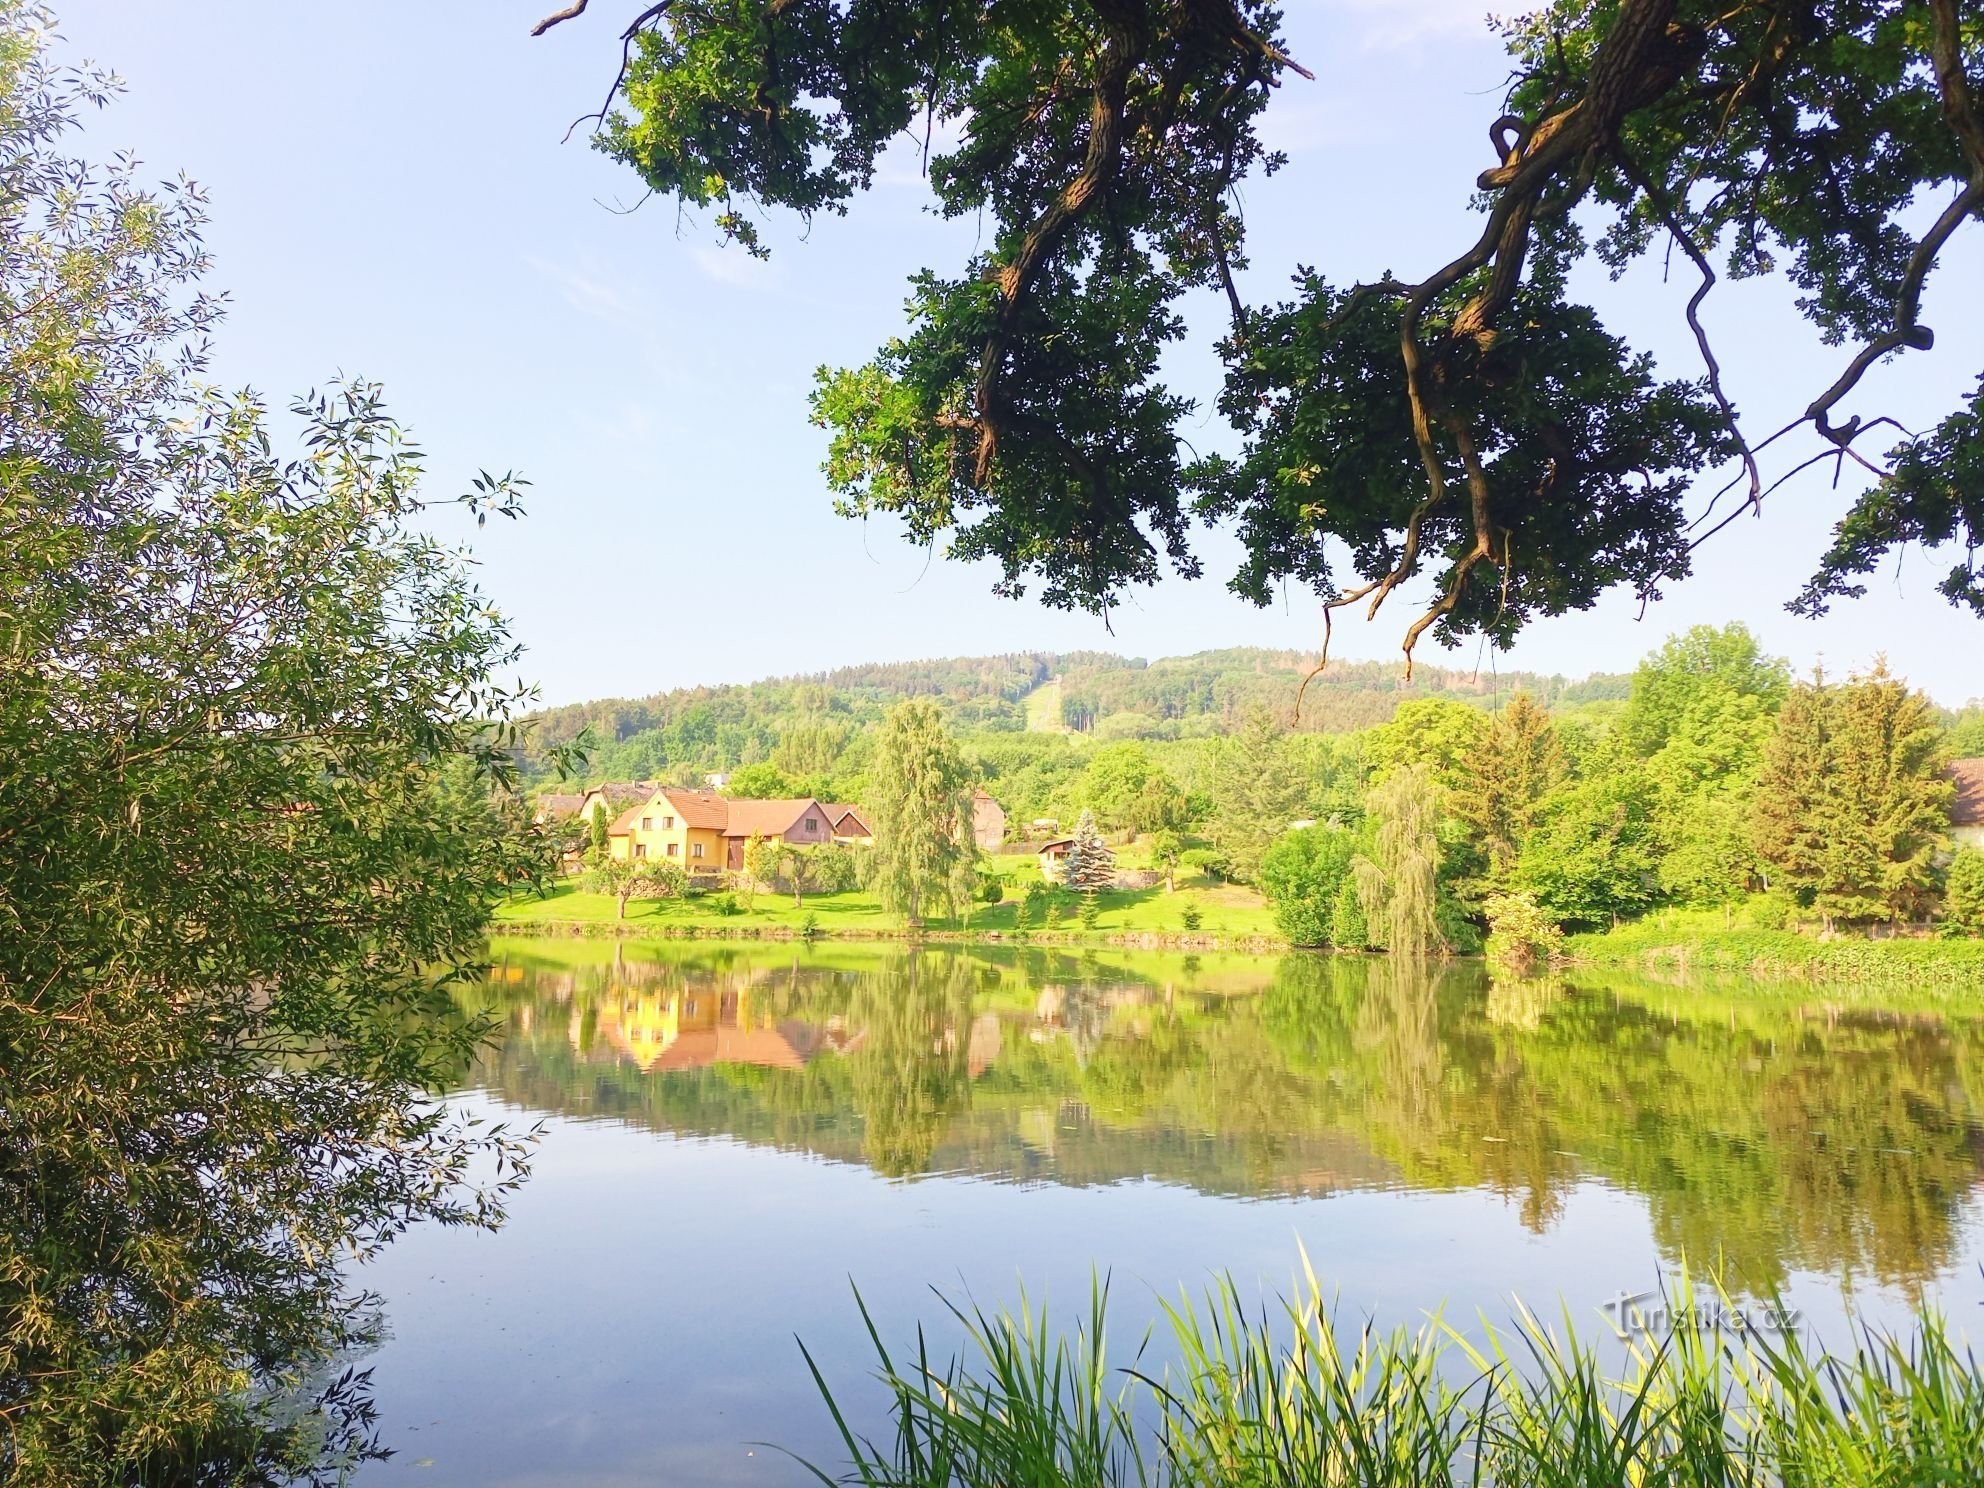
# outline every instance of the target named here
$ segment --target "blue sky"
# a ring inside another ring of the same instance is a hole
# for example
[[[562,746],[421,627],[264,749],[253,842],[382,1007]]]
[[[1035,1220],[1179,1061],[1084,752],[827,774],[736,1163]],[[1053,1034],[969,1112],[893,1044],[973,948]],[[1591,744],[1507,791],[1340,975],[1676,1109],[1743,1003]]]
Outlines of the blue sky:
[[[708,226],[657,200],[630,214],[640,183],[564,130],[603,96],[631,4],[595,0],[591,14],[533,41],[527,30],[554,0],[296,5],[217,0],[195,7],[73,0],[59,7],[67,54],[113,65],[129,91],[88,126],[91,152],[130,149],[160,176],[185,171],[211,191],[215,277],[233,302],[216,347],[215,375],[281,400],[342,372],[377,378],[428,451],[433,495],[452,494],[479,468],[519,470],[535,482],[525,521],[475,535],[485,586],[529,648],[524,669],[552,703],[918,656],[1095,646],[1149,657],[1241,644],[1313,648],[1321,622],[1312,596],[1257,611],[1224,591],[1235,547],[1219,533],[1202,539],[1208,578],[1135,594],[1111,622],[992,597],[990,571],[931,560],[887,526],[836,519],[818,469],[825,438],[805,418],[814,367],[862,362],[899,325],[908,274],[961,262],[976,228],[929,217],[913,151],[905,148],[848,218],[773,224],[769,266],[720,248]],[[1276,296],[1295,262],[1314,263],[1339,282],[1394,269],[1417,278],[1460,251],[1476,228],[1465,208],[1507,67],[1476,0],[1297,0],[1288,7],[1291,50],[1320,80],[1289,80],[1266,120],[1290,167],[1247,191],[1254,299]],[[1933,593],[1947,562],[1912,552],[1874,578],[1868,597],[1815,624],[1783,612],[1853,492],[1813,474],[1701,551],[1696,575],[1642,617],[1630,594],[1611,595],[1595,612],[1537,624],[1498,665],[1568,673],[1623,669],[1675,629],[1741,618],[1797,665],[1848,671],[1878,654],[1947,704],[1984,694],[1984,627]],[[1784,423],[1846,358],[1803,328],[1781,283],[1723,286],[1705,311],[1733,391],[1754,431]],[[1938,347],[1879,369],[1853,407],[1922,427],[1944,414],[1984,365],[1984,251],[1974,230],[1945,261],[1924,304]],[[1577,289],[1670,375],[1696,375],[1700,363],[1679,313],[1692,275],[1662,284],[1657,262],[1614,284],[1597,275]],[[1220,307],[1206,300],[1169,375],[1210,409]],[[1336,655],[1392,658],[1422,584],[1369,623],[1338,624]],[[1223,439],[1210,414],[1187,434],[1202,449]],[[1421,658],[1472,667],[1475,647]]]

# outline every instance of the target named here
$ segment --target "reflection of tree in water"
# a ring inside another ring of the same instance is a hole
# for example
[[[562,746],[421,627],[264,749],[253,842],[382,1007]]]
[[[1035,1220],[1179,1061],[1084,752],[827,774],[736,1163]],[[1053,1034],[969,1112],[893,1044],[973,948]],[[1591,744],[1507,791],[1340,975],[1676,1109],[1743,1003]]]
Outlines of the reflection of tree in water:
[[[861,1041],[851,1056],[853,1100],[864,1121],[863,1149],[871,1165],[886,1176],[899,1177],[923,1171],[951,1116],[970,1105],[969,1029],[976,978],[965,958],[916,952],[859,979],[849,1009],[849,1019],[863,1031]]]
[[[1531,1228],[1548,1230],[1575,1185],[1596,1179],[1644,1196],[1663,1252],[1729,1261],[1733,1281],[1759,1287],[1798,1267],[1920,1281],[1955,1256],[1957,1217],[1984,1169],[1977,1118],[1984,1049],[1972,1020],[1829,1014],[1750,994],[1732,1001],[1628,980],[1611,987],[1490,984],[1478,965],[1413,969],[1378,957],[1287,956],[1262,996],[1218,996],[1215,972],[1186,982],[1175,959],[1144,980],[1031,951],[1001,963],[932,950],[837,969],[756,948],[746,957],[680,952],[669,966],[551,972],[528,1034],[514,1033],[489,1079],[524,1104],[621,1116],[671,1131],[724,1134],[866,1163],[895,1175],[942,1165],[982,1174],[1089,1184],[1146,1175],[1216,1193],[1291,1194],[1400,1182],[1421,1188],[1477,1186],[1507,1195]],[[584,1022],[589,1004],[645,978],[652,986],[748,986],[751,1009],[824,1031],[803,1070],[742,1068],[642,1073],[604,1043],[582,1055],[567,1030]],[[497,982],[495,991],[523,1004],[530,989]]]

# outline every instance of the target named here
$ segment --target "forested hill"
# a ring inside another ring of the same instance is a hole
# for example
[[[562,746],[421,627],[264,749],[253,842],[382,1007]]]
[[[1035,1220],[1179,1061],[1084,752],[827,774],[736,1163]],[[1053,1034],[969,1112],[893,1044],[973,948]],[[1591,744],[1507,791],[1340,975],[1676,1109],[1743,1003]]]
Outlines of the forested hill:
[[[679,689],[635,699],[606,699],[545,710],[535,718],[534,751],[571,742],[589,726],[594,740],[590,777],[643,779],[691,768],[724,769],[770,757],[783,744],[788,755],[816,734],[820,753],[830,754],[902,696],[925,695],[943,699],[953,728],[961,733],[1018,733],[1028,729],[1029,699],[1035,700],[1033,727],[1060,727],[1098,739],[1178,739],[1221,735],[1256,706],[1287,719],[1314,658],[1299,652],[1236,648],[1148,661],[1092,651],[1032,652],[859,665],[744,684]],[[1337,661],[1310,683],[1296,727],[1306,732],[1343,733],[1387,721],[1402,701],[1441,696],[1488,705],[1521,689],[1549,707],[1626,697],[1629,675],[1597,675],[1574,683],[1558,676],[1450,670],[1420,664],[1408,684],[1398,663]],[[1040,708],[1034,694],[1049,680],[1057,682],[1058,710]],[[524,760],[528,775],[540,773],[540,755]]]

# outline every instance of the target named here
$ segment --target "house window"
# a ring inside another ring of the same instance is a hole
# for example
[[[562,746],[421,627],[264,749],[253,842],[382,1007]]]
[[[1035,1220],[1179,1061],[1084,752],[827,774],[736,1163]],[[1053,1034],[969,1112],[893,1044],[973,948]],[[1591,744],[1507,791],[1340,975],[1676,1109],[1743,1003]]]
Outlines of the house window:
[[[809,817],[805,819],[804,827],[807,832],[817,832],[818,828],[818,822],[816,818]]]
[[[653,830],[653,818],[644,816],[641,820],[641,828],[644,832]]]
[[[671,842],[666,845],[666,852],[668,856],[674,857],[679,855],[679,843]]]
[[[633,845],[633,856],[636,858],[644,858],[647,854],[647,845],[642,843],[637,843]]]
[[[672,830],[675,826],[675,818],[671,815],[665,815],[662,820],[664,830]]]
[[[692,858],[700,859],[705,856],[705,844],[698,842],[692,844],[691,853]]]

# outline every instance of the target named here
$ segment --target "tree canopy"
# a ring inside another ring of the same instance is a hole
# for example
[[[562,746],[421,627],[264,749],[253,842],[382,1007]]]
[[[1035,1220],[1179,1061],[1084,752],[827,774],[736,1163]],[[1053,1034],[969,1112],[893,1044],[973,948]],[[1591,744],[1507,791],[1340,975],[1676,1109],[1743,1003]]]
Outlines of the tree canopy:
[[[1438,597],[1406,627],[1405,644],[1478,632],[1506,645],[1528,618],[1587,607],[1616,583],[1650,598],[1687,573],[1697,544],[1810,465],[1865,484],[1792,607],[1818,614],[1904,542],[1953,550],[1943,592],[1984,615],[1984,486],[1978,468],[1984,388],[1916,435],[1859,395],[1870,367],[1933,346],[1921,303],[1940,254],[1984,209],[1984,116],[1975,81],[1984,30],[1952,0],[1556,0],[1501,26],[1513,67],[1469,224],[1458,211],[1451,251],[1360,285],[1305,267],[1281,304],[1248,304],[1235,277],[1247,255],[1236,187],[1280,165],[1256,129],[1276,89],[1306,70],[1287,54],[1279,10],[1258,0],[1021,0],[959,5],[946,0],[659,0],[630,16],[595,138],[658,193],[714,210],[720,231],[760,255],[766,210],[846,213],[896,136],[921,135],[938,211],[986,223],[968,261],[914,276],[907,327],[862,367],[821,371],[814,418],[831,433],[826,472],[845,513],[897,515],[910,536],[999,564],[1002,593],[1036,584],[1048,604],[1105,610],[1127,586],[1200,571],[1193,525],[1230,521],[1245,546],[1233,589],[1262,604],[1286,580],[1310,586],[1329,611],[1430,575]],[[1832,361],[1814,374],[1803,413],[1768,435],[1743,425],[1703,311],[1719,279],[1782,275]],[[1567,294],[1571,271],[1584,262],[1618,270],[1657,253],[1699,276],[1684,313],[1700,365],[1662,371]],[[1184,334],[1183,297],[1205,289],[1227,306],[1222,411],[1240,438],[1235,452],[1193,457],[1179,437],[1191,404],[1162,381],[1159,359]],[[1713,501],[1688,503],[1698,476],[1729,476]],[[536,29],[578,18],[577,0]]]

